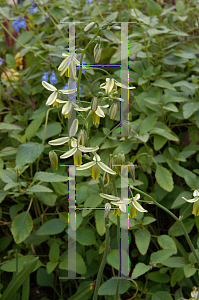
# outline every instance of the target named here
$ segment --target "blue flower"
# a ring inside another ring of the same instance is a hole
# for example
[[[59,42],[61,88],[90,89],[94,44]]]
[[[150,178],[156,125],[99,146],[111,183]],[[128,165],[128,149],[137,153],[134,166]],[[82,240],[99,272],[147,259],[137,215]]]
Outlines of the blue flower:
[[[19,22],[18,26],[24,28],[26,28],[26,23],[25,18],[21,18],[23,19]]]
[[[5,60],[1,58],[0,59],[0,65],[2,65]]]
[[[19,30],[19,26],[20,20],[15,18],[13,19],[14,21],[12,24],[12,28],[15,29],[16,32],[20,31]]]
[[[19,19],[14,18],[13,20],[15,21],[12,23],[12,28],[15,29],[16,33],[17,32],[19,31],[19,28],[22,28],[20,27],[25,28],[26,28],[26,23],[25,18]]]
[[[77,91],[76,93],[70,94],[68,96],[68,100],[71,101],[75,101],[77,95]],[[63,89],[64,90],[68,90],[69,89],[68,84],[67,82]],[[75,83],[71,85],[70,89],[72,89],[76,88],[76,83]],[[81,93],[81,86],[79,89],[80,93]]]
[[[63,88],[63,90],[68,90],[68,83],[66,83],[66,84]]]
[[[44,72],[44,75],[42,77],[42,81],[48,81],[49,72]]]
[[[86,3],[92,3],[92,0],[86,0]]]
[[[38,7],[34,5],[33,1],[30,2],[32,2],[32,6],[28,8],[30,10],[30,14],[33,15],[33,13],[37,13],[38,8],[36,8]]]
[[[57,79],[53,70],[51,77],[50,75],[50,83],[52,84],[56,84],[57,83]]]

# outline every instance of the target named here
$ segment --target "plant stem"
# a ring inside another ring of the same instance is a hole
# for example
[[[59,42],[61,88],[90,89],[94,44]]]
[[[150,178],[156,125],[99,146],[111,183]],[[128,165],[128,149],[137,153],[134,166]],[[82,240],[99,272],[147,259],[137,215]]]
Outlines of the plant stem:
[[[176,216],[170,211],[165,207],[160,204],[153,198],[144,192],[134,187],[132,188],[137,191],[151,199],[154,203],[155,204],[159,207],[165,211],[170,215],[177,221],[178,221],[184,233],[186,239],[193,254],[197,262],[197,263],[199,267],[199,258],[194,247],[186,230],[182,221],[182,217],[179,218]]]
[[[95,289],[94,293],[93,300],[97,300],[99,287],[100,287],[101,280],[104,268],[106,263],[106,259],[108,254],[109,240],[109,217],[105,218],[106,235],[105,242],[105,247],[103,256],[102,260],[97,277],[96,282]]]
[[[87,49],[90,45],[95,39],[101,30],[101,28],[100,30],[98,25],[98,30],[94,37],[92,38],[83,51],[81,55],[80,62],[79,72],[77,84],[77,100],[80,101],[79,92],[79,88],[81,80],[82,72],[82,64],[84,53],[85,53]]]

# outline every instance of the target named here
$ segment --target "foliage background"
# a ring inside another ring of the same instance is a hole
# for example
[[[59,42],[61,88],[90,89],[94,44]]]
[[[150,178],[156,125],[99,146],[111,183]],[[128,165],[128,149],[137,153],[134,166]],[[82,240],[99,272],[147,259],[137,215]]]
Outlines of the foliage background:
[[[182,197],[190,199],[194,190],[199,188],[199,136],[198,132],[199,122],[198,74],[199,70],[198,24],[199,4],[195,1],[164,1],[160,0],[120,1],[100,1],[89,3],[82,1],[43,1],[38,4],[38,12],[31,16],[28,10],[31,1],[26,0],[15,7],[6,5],[6,1],[1,1],[1,58],[6,61],[0,66],[2,75],[6,71],[8,76],[1,76],[0,128],[1,132],[0,171],[0,224],[1,282],[0,287],[2,293],[16,272],[16,248],[18,253],[18,271],[22,270],[24,261],[31,261],[35,255],[40,258],[31,276],[30,291],[30,299],[91,299],[93,290],[89,288],[91,283],[95,281],[104,249],[104,235],[105,231],[103,211],[78,211],[76,215],[77,245],[77,273],[86,280],[58,280],[67,275],[68,207],[67,181],[68,174],[67,167],[59,166],[56,172],[50,164],[48,153],[55,148],[48,145],[48,141],[68,133],[68,122],[56,107],[48,112],[45,102],[49,94],[40,83],[44,72],[54,71],[58,79],[57,88],[63,88],[67,81],[66,77],[60,77],[57,68],[62,60],[61,54],[68,46],[68,34],[67,25],[59,22],[78,20],[87,24],[93,20],[102,24],[113,19],[119,22],[132,22],[129,28],[129,86],[135,86],[136,90],[130,91],[129,106],[129,118],[133,135],[129,140],[120,141],[110,134],[98,152],[103,162],[108,165],[109,154],[116,155],[122,151],[125,155],[125,161],[137,164],[135,174],[136,180],[128,179],[131,184],[152,196],[158,202],[179,216],[186,210],[183,220],[195,248],[199,248],[198,232],[199,224],[199,216],[192,216],[192,206],[185,202]],[[143,205],[148,210],[148,214],[138,213],[136,218],[130,219],[129,232],[129,250],[131,265],[130,276],[137,282],[122,280],[120,289],[121,299],[129,299],[136,293],[135,299],[174,299],[189,298],[193,286],[199,286],[198,267],[179,226],[170,216],[154,205],[147,204],[148,198],[144,197]],[[119,265],[117,253],[116,224],[116,217],[110,212],[110,248],[99,294],[99,299],[114,299],[115,290],[113,276],[117,276]],[[91,170],[76,171],[76,206],[104,207],[103,199],[98,195],[101,191],[99,181],[91,179]],[[120,32],[111,32],[105,29],[101,37],[103,50],[101,64],[120,64]],[[99,85],[105,81],[107,75],[99,70],[87,70],[81,81],[81,100],[90,101],[100,90]],[[104,137],[120,120],[119,111],[114,121],[109,118],[109,110],[105,109],[107,116],[100,120],[100,125],[92,126],[90,136],[90,146],[97,146]],[[77,24],[76,29],[76,48],[84,48],[95,33],[91,32],[86,34],[82,31],[85,25]],[[25,16],[27,27],[16,33],[12,28],[12,19],[20,15]],[[88,50],[84,59],[87,64],[94,64],[93,44]],[[120,68],[108,67],[108,71],[116,80],[120,81]],[[22,69],[17,62],[15,56],[18,51],[23,59]],[[19,80],[14,80],[8,72],[12,69],[17,73]],[[62,146],[55,149],[66,152],[68,146]],[[22,289],[19,289],[15,299],[21,299]],[[119,192],[121,177],[117,177],[116,184]],[[108,194],[113,192],[112,182],[108,188]],[[66,164],[73,164],[73,158],[68,158]],[[47,128],[44,134],[44,123],[47,122]],[[80,127],[84,123],[79,121]]]

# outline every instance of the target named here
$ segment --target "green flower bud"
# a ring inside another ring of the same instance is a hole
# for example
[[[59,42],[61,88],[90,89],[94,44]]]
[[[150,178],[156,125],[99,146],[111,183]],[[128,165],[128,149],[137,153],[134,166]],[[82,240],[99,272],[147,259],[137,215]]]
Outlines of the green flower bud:
[[[124,121],[122,124],[122,129],[123,135],[126,141],[127,138],[128,139],[131,129],[131,125],[129,121]]]
[[[56,153],[55,154],[55,150],[54,152],[53,150],[49,152],[49,158],[52,166],[54,170],[57,170],[58,168],[58,157]]]
[[[94,57],[95,63],[99,63],[101,59],[102,53],[102,49],[100,44],[97,44],[94,49]]]
[[[92,111],[96,111],[96,110],[98,106],[98,98],[96,97],[94,97],[91,102],[91,107]]]
[[[119,26],[115,26],[111,27],[111,30],[114,31],[120,31],[121,29],[121,27]]]
[[[134,182],[135,182],[135,168],[133,164],[130,164],[129,169],[130,174]]]
[[[95,27],[96,23],[94,22],[89,23],[84,29],[85,34],[86,33],[90,31]]]
[[[111,120],[115,119],[117,113],[118,107],[119,106],[115,103],[113,104],[112,104],[109,110],[109,115],[110,119],[113,119]]]
[[[105,206],[104,218],[108,218],[109,213],[111,208],[111,204],[110,203],[106,203]]]
[[[125,156],[123,152],[121,154],[120,152],[117,156],[117,165],[124,165],[125,163]],[[120,175],[121,173],[121,166],[116,167],[118,168],[118,171]]]
[[[79,145],[85,146],[86,142],[87,135],[85,130],[81,129],[78,135],[77,142],[78,146]]]

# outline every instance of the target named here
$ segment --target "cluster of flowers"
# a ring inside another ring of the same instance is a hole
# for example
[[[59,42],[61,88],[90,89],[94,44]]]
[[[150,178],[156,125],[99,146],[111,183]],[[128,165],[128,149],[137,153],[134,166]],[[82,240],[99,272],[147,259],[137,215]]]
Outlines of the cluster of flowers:
[[[50,77],[50,83],[52,84],[56,84],[57,83],[57,79],[55,75],[54,71],[53,71]],[[49,72],[44,72],[44,75],[42,77],[42,81],[46,81],[47,83],[48,80]]]
[[[25,30],[26,26],[26,22],[25,18],[20,17],[20,18],[17,19],[17,18],[12,19],[15,21],[12,23],[12,28],[15,29],[16,32],[18,32],[20,28],[24,28]]]
[[[31,0],[31,7],[27,8],[30,10],[30,14],[33,15],[33,13],[37,13],[38,8],[37,7],[34,2],[34,0]]]

